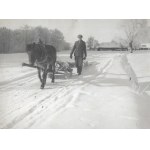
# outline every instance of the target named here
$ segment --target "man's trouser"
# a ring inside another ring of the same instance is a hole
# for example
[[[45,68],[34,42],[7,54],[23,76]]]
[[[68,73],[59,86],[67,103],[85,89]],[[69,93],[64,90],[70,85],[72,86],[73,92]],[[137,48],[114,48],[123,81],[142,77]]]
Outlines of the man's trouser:
[[[81,74],[82,71],[83,59],[81,56],[75,56],[75,64],[77,68],[77,73],[80,74]]]

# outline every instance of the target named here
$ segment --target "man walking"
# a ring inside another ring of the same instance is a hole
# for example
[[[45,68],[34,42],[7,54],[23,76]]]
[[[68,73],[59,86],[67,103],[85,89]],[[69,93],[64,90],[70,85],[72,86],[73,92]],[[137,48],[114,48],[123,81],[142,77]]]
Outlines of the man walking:
[[[75,60],[75,64],[77,68],[77,71],[78,75],[81,75],[82,70],[83,60],[85,60],[87,56],[86,47],[86,45],[84,41],[82,40],[83,36],[81,35],[79,35],[77,36],[79,40],[77,41],[76,41],[70,54],[70,58],[72,59],[72,56],[74,52]]]

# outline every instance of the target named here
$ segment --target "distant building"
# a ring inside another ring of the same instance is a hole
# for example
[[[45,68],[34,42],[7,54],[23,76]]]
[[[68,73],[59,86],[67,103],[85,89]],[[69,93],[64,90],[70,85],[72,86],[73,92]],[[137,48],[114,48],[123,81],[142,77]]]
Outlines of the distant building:
[[[116,42],[112,41],[113,42],[106,42],[100,43],[99,48],[98,46],[97,51],[111,51],[109,50],[114,51],[124,51],[129,49],[126,47],[124,47],[120,44]]]
[[[142,43],[140,46],[140,50],[150,50],[150,43]]]

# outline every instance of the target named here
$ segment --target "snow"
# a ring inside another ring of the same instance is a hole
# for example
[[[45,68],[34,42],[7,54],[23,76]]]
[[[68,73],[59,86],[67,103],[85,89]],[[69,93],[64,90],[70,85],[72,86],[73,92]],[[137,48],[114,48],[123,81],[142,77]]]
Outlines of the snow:
[[[1,72],[0,77],[0,128],[118,128],[150,128],[150,66],[150,52],[146,51],[136,52],[131,54],[127,52],[105,52],[89,51],[87,60],[89,65],[84,67],[82,76],[77,76],[75,68],[72,77],[65,79],[63,75],[56,76],[56,82],[51,84],[51,80],[47,79],[47,84],[44,90],[40,90],[40,83],[38,78],[36,69],[29,68],[20,66],[22,62],[28,62],[27,54],[0,54],[0,68]],[[58,59],[62,61],[74,61],[69,59],[69,52],[64,52],[58,53]]]

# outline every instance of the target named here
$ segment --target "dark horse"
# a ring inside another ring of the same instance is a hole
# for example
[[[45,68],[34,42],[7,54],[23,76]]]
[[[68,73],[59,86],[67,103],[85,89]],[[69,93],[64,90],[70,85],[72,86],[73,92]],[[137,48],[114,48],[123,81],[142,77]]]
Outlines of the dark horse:
[[[54,82],[55,78],[55,71],[56,55],[56,51],[55,47],[51,46],[52,45],[48,45],[42,46],[43,45],[32,43],[34,44],[29,44],[26,46],[26,50],[29,58],[29,62],[31,67],[36,63],[36,64],[38,71],[38,75],[41,82],[41,89],[43,89],[46,83],[47,75],[48,72],[52,72],[52,82]],[[41,75],[42,72],[42,77]]]

